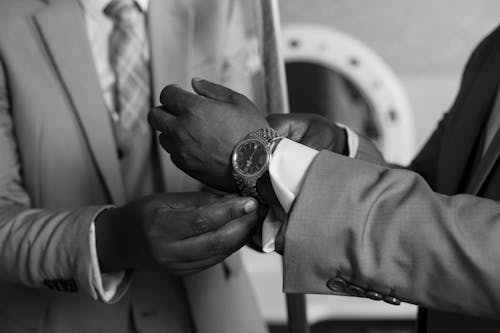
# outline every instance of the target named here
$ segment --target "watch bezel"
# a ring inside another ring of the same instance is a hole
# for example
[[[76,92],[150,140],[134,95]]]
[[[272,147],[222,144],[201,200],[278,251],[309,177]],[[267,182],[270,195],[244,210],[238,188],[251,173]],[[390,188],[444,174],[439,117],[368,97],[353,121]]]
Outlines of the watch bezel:
[[[270,162],[271,155],[270,153],[270,149],[266,141],[253,137],[255,138],[250,138],[244,139],[238,143],[233,152],[232,157],[232,164],[233,172],[243,177],[248,178],[257,178],[264,174],[267,169]],[[255,141],[260,143],[264,147],[266,151],[266,161],[258,171],[254,173],[246,173],[242,172],[236,163],[238,154],[239,148],[249,142],[255,142]]]

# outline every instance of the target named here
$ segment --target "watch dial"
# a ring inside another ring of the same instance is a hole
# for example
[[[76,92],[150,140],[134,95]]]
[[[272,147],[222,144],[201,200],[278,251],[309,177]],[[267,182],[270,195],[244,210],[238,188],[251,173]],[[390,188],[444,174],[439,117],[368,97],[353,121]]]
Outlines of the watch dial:
[[[240,171],[243,174],[248,175],[252,175],[257,173],[262,170],[265,166],[267,161],[267,151],[265,145],[261,142],[257,140],[249,140],[251,141],[244,142],[237,148],[235,164],[236,169]]]

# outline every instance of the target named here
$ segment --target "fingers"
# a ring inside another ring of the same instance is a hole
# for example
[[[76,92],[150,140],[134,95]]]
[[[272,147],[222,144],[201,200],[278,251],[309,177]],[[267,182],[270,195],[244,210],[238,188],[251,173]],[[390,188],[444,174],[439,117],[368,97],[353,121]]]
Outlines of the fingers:
[[[161,109],[175,116],[178,116],[185,112],[189,112],[202,103],[203,101],[202,97],[221,102],[228,103],[251,106],[253,108],[252,102],[244,96],[228,88],[203,79],[195,78],[192,81],[192,86],[196,94],[190,92],[175,84],[166,86],[162,91],[160,97],[160,101],[162,105]]]
[[[165,205],[172,209],[187,209],[185,208],[193,209],[204,206],[216,203],[225,200],[237,198],[237,195],[223,195],[215,193],[203,191],[197,192],[188,192],[176,193],[174,197],[171,193],[156,194],[158,200],[162,201]]]
[[[297,142],[302,143],[302,138],[309,128],[309,124],[306,119],[303,118],[301,114],[273,114],[269,115],[267,119],[273,129],[275,129],[281,135],[293,141]]]
[[[250,103],[250,101],[244,96],[228,88],[221,85],[216,84],[212,82],[198,78],[194,78],[192,81],[192,86],[194,90],[198,95],[203,96],[207,98],[221,102],[228,103],[241,104]]]
[[[288,114],[271,114],[266,118],[271,127],[275,130],[281,135],[287,138],[292,131],[292,129],[294,122],[294,118],[290,117],[292,116]]]
[[[182,114],[183,112],[187,112],[191,109],[199,104],[201,100],[201,97],[195,94],[183,89],[179,86],[174,84],[166,86],[162,91],[160,97],[160,101],[164,110],[169,113],[173,115],[178,116]]]
[[[228,204],[230,200],[234,204],[241,204],[242,201],[246,202],[254,199],[248,198],[243,198],[235,194],[220,194],[208,192],[191,192],[188,199],[184,201],[185,205],[191,208],[201,208],[207,206],[215,205],[220,204]]]
[[[221,262],[228,256],[242,247],[248,242],[258,221],[255,200],[228,198],[225,202],[209,206],[209,215],[206,210],[201,214],[203,218],[190,226],[196,228],[192,231],[197,235],[174,241],[164,241],[158,244],[156,260],[173,274],[188,274],[200,271]],[[217,229],[206,231],[214,225],[213,221],[220,225]],[[241,209],[241,203],[250,203],[246,208]]]
[[[231,102],[232,98],[236,93],[230,89],[212,82],[198,78],[193,78],[191,83],[193,88],[196,93],[207,98],[223,102]]]
[[[172,132],[176,127],[176,117],[168,113],[161,109],[156,107],[151,110],[148,114],[148,121],[152,128],[159,132],[166,133]]]
[[[323,117],[317,115],[303,114],[273,114],[266,117],[269,124],[282,135],[293,141],[295,141],[308,146],[314,149],[320,150],[332,148],[335,142],[335,126]]]
[[[256,200],[252,198],[238,198],[240,197],[232,198],[230,197],[221,202],[213,204],[209,206],[200,208],[200,209],[205,211],[201,214],[206,216],[210,220],[217,221],[213,223],[219,227],[224,225],[228,222],[253,212],[257,209],[258,206]]]
[[[258,221],[257,213],[254,212],[232,220],[216,230],[169,244],[169,252],[175,255],[176,261],[183,262],[187,264],[213,259],[215,264],[239,249],[246,244],[252,235]]]
[[[168,221],[169,226],[176,235],[176,239],[179,240],[197,236],[219,229],[233,220],[237,219],[250,213],[257,209],[257,204],[255,200],[250,198],[228,198],[206,206],[202,206],[196,209],[188,211],[184,210],[179,210],[170,212],[169,217],[170,221]]]

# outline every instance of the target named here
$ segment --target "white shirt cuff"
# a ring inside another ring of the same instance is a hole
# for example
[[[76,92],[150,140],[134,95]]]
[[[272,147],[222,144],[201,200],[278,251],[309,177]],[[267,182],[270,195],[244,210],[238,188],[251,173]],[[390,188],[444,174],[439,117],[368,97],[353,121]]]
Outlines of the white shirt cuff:
[[[272,185],[275,193],[285,212],[288,214],[291,207],[299,191],[308,170],[311,164],[318,153],[318,151],[288,139],[283,139],[277,146],[273,154],[269,167],[269,172]],[[279,220],[271,209],[263,222],[262,233],[262,250],[266,253],[270,253],[275,251],[275,239],[283,221]],[[337,123],[338,126],[345,129],[347,134],[347,141],[349,152],[349,157],[354,158],[358,152],[359,142],[359,136],[352,130],[343,124]]]
[[[277,146],[273,154],[269,167],[269,173],[274,191],[285,212],[288,213],[298,193],[310,165],[319,152],[306,146],[284,138]],[[263,252],[268,253],[275,251],[275,239],[282,222],[276,219],[271,209],[271,213],[267,215],[263,223],[262,236]]]
[[[91,258],[92,279],[93,285],[100,299],[106,303],[110,303],[116,298],[118,290],[124,290],[121,287],[124,282],[127,273],[124,271],[112,274],[101,274],[97,253],[95,230],[95,219],[90,226],[89,235],[89,243]]]

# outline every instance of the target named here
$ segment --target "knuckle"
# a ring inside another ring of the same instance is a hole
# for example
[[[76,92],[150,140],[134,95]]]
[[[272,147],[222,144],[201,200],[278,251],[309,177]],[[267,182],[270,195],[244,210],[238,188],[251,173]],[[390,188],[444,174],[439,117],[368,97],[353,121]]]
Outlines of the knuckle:
[[[162,237],[163,234],[168,234],[169,228],[169,223],[165,223],[170,220],[169,215],[171,215],[171,210],[167,207],[163,207],[159,206],[161,207],[156,207],[152,208],[149,217],[146,222],[147,227],[146,232],[148,237],[153,239]]]
[[[225,213],[224,215],[228,221],[231,221],[236,219],[239,217],[238,214],[238,209],[236,206],[232,205],[227,208],[226,209],[224,213]]]
[[[192,137],[189,131],[184,127],[183,128],[178,130],[176,134],[179,141],[182,142],[190,141],[190,140]]]
[[[210,222],[208,218],[205,215],[198,211],[198,212],[192,223],[192,231],[196,234],[201,234],[207,232],[210,228]]]
[[[161,224],[161,221],[165,219],[165,216],[169,210],[164,207],[160,206],[157,206],[152,208],[151,217],[151,222],[155,225]]]

